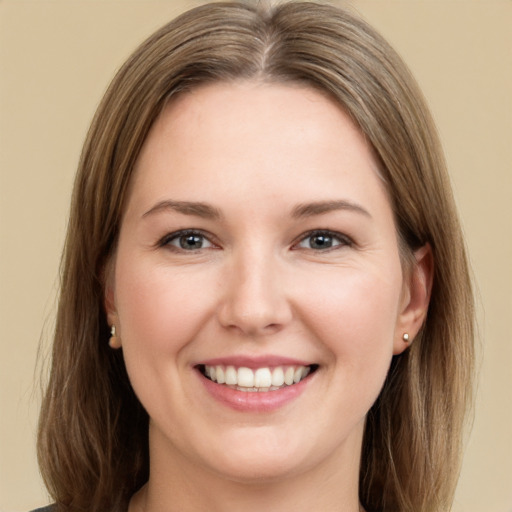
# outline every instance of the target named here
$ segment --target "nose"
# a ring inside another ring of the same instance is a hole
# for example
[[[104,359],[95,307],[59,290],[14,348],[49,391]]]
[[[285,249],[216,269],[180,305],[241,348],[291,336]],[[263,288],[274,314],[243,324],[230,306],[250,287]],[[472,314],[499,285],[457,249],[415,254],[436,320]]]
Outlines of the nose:
[[[275,256],[258,251],[248,251],[233,257],[231,262],[226,268],[225,279],[222,285],[221,300],[218,310],[218,317],[222,326],[238,333],[253,337],[268,335],[282,330],[292,319],[292,308],[286,293],[282,266]]]

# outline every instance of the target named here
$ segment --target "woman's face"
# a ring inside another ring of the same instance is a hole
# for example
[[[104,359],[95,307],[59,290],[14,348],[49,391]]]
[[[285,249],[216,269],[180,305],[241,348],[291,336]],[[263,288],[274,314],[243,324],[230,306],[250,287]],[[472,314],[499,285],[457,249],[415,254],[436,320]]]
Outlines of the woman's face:
[[[277,478],[345,463],[358,464],[365,416],[381,390],[393,354],[404,350],[403,332],[414,330],[410,287],[402,272],[392,210],[373,155],[359,131],[336,103],[316,91],[300,86],[250,83],[218,84],[197,88],[170,103],[153,126],[139,156],[106,294],[110,322],[116,324],[132,386],[150,417],[150,450],[152,464],[176,463],[237,480]]]

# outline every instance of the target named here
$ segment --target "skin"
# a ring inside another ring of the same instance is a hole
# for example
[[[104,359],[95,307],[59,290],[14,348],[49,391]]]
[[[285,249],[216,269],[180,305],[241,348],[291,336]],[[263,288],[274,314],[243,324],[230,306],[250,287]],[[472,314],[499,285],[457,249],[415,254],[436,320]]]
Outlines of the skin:
[[[424,319],[430,294],[431,258],[428,246],[417,252],[415,267],[403,272],[391,206],[374,157],[360,132],[337,104],[317,91],[301,86],[239,82],[207,85],[182,95],[167,106],[150,131],[139,157],[106,290],[108,320],[116,327],[132,385],[150,417],[150,481],[131,501],[130,510],[161,511],[236,510],[253,511],[358,511],[359,460],[365,416],[381,390],[392,356],[406,350],[405,331],[413,339]],[[294,357],[318,366],[297,398],[270,412],[237,411],[218,402],[207,392],[196,364],[207,359],[241,355]],[[205,210],[162,207],[162,201],[207,203],[218,216],[205,216]],[[182,229],[196,229],[201,248],[180,247],[180,237],[171,235]],[[310,231],[321,230],[333,246],[320,249]],[[313,203],[317,206],[299,212],[300,206]]]

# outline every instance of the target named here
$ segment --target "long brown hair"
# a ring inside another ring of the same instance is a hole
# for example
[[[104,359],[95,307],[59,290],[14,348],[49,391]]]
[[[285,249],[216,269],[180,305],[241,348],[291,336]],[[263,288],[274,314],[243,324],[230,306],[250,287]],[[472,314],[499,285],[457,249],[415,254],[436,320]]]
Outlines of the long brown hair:
[[[136,50],[114,78],[97,111],[85,143],[75,183],[67,238],[62,261],[61,290],[49,382],[41,411],[38,442],[39,461],[46,485],[61,511],[93,511],[125,510],[130,497],[148,478],[148,417],[129,384],[121,353],[108,349],[109,332],[103,305],[105,267],[115,247],[134,165],[149,129],[167,101],[179,93],[208,82],[250,79],[271,82],[298,82],[321,90],[337,100],[360,128],[375,150],[389,192],[405,262],[413,250],[427,243],[432,247],[435,265],[434,285],[426,322],[410,349],[394,359],[382,392],[367,416],[360,471],[360,499],[367,509],[388,512],[436,512],[449,509],[458,475],[464,419],[471,397],[474,308],[464,244],[441,149],[433,122],[417,85],[399,56],[369,25],[347,11],[332,6],[305,2],[292,2],[266,8],[247,2],[209,4],[193,9],[160,29]]]

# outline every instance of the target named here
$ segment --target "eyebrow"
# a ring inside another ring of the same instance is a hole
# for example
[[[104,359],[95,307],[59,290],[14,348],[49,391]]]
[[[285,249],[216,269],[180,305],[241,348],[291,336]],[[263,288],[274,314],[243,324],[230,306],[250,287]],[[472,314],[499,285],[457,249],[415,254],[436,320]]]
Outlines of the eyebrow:
[[[208,219],[217,220],[223,217],[218,209],[206,203],[202,202],[179,201],[169,200],[164,200],[159,202],[142,215],[143,218],[157,213],[171,210],[186,215],[195,216]]]
[[[217,220],[223,218],[220,210],[207,203],[201,202],[167,200],[163,200],[154,205],[151,209],[144,213],[142,217],[146,217],[160,212],[170,210],[186,215],[195,216],[208,219]],[[328,200],[309,203],[298,204],[292,211],[292,217],[297,218],[304,218],[327,213],[339,210],[346,210],[355,212],[371,218],[371,214],[366,209],[359,205],[345,200]]]
[[[353,212],[358,213],[370,218],[372,217],[368,210],[357,204],[344,200],[329,200],[323,201],[300,204],[293,209],[292,213],[292,217],[297,218],[303,218],[328,213],[333,211],[342,210],[352,211]]]

